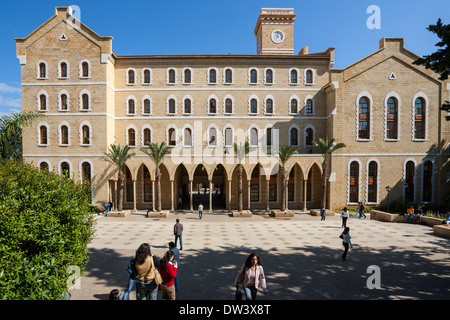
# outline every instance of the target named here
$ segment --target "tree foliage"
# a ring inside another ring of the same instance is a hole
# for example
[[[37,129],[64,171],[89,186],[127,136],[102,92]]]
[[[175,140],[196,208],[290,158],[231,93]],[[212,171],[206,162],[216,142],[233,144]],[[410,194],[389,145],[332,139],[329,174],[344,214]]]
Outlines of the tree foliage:
[[[69,277],[74,275],[67,272],[68,266],[77,266],[82,274],[88,261],[88,253],[87,244],[92,240],[94,233],[94,220],[90,203],[90,185],[79,183],[67,178],[63,178],[54,173],[40,172],[34,167],[19,161],[11,161],[7,160],[0,164],[0,299],[7,300],[50,300],[61,299],[67,289]]]

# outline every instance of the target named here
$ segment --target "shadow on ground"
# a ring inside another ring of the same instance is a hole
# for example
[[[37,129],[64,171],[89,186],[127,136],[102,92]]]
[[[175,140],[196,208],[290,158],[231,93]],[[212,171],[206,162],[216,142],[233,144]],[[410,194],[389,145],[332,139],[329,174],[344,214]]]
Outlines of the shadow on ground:
[[[356,246],[349,252],[348,261],[341,261],[342,250],[318,246],[307,246],[303,247],[288,247],[284,250],[253,250],[261,256],[267,280],[268,292],[266,296],[258,294],[259,300],[362,299],[450,299],[450,275],[449,249],[445,247],[429,248],[410,247],[408,250],[394,246],[386,249],[376,249]],[[251,251],[246,247],[223,247],[219,252],[207,249],[181,251],[181,268],[179,272],[180,287],[177,296],[177,300],[234,300],[233,282],[246,257]],[[117,288],[123,291],[127,283],[128,275],[126,269],[130,258],[134,255],[134,251],[129,250],[91,249],[86,275],[82,279],[84,299],[107,299],[110,289]],[[381,289],[368,289],[367,282],[373,273],[367,273],[367,268],[373,264],[380,268]],[[166,249],[158,247],[153,253],[160,257]]]

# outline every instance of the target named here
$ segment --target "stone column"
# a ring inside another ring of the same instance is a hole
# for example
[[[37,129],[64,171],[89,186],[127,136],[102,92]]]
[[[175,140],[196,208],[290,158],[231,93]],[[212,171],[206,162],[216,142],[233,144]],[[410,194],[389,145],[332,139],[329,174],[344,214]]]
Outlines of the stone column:
[[[191,179],[189,182],[189,188],[190,192],[189,190],[190,196],[190,212],[193,212],[193,182]]]
[[[209,180],[209,212],[212,213],[212,180]]]
[[[171,186],[171,212],[174,212],[174,188],[172,187],[174,187],[173,183],[174,185],[174,181],[172,180],[170,180]]]
[[[251,208],[251,203],[250,190],[251,182],[252,181],[248,180],[248,210],[252,209]]]
[[[228,191],[227,189],[228,197],[228,208],[226,209],[231,210],[231,202],[232,196],[231,198],[232,192],[232,187],[231,180],[228,180]]]
[[[306,203],[307,201],[307,180],[304,180],[303,191],[303,196],[304,200],[303,207],[303,211],[307,211]]]
[[[265,179],[266,186],[266,190],[265,194],[266,200],[266,211],[270,212],[269,200],[269,196],[270,190],[269,192],[270,180],[270,175],[268,176],[266,176],[266,181]]]
[[[133,180],[133,212],[137,212],[136,195],[136,189],[137,181],[135,180]]]

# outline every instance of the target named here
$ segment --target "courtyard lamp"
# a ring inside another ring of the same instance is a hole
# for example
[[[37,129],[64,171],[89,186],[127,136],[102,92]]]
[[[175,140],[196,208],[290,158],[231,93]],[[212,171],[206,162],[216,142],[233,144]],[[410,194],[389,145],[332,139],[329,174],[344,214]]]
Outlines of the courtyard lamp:
[[[386,189],[388,193],[387,196],[387,211],[389,214],[389,198],[391,187],[389,186],[387,186]]]

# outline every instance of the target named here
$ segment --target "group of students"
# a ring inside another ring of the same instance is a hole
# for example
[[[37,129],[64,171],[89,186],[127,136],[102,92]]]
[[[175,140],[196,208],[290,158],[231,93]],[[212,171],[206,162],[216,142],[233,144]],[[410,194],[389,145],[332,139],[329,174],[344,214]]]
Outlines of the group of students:
[[[159,260],[151,253],[151,249],[149,243],[142,243],[136,251],[135,257],[130,260],[127,270],[129,274],[128,284],[124,293],[120,293],[118,289],[113,289],[110,293],[109,300],[129,300],[131,290],[136,286],[136,296],[137,300],[157,300],[158,291],[161,291],[163,300],[175,300],[176,293],[178,289],[179,251],[174,242],[170,242],[168,251],[164,254],[163,258]]]

